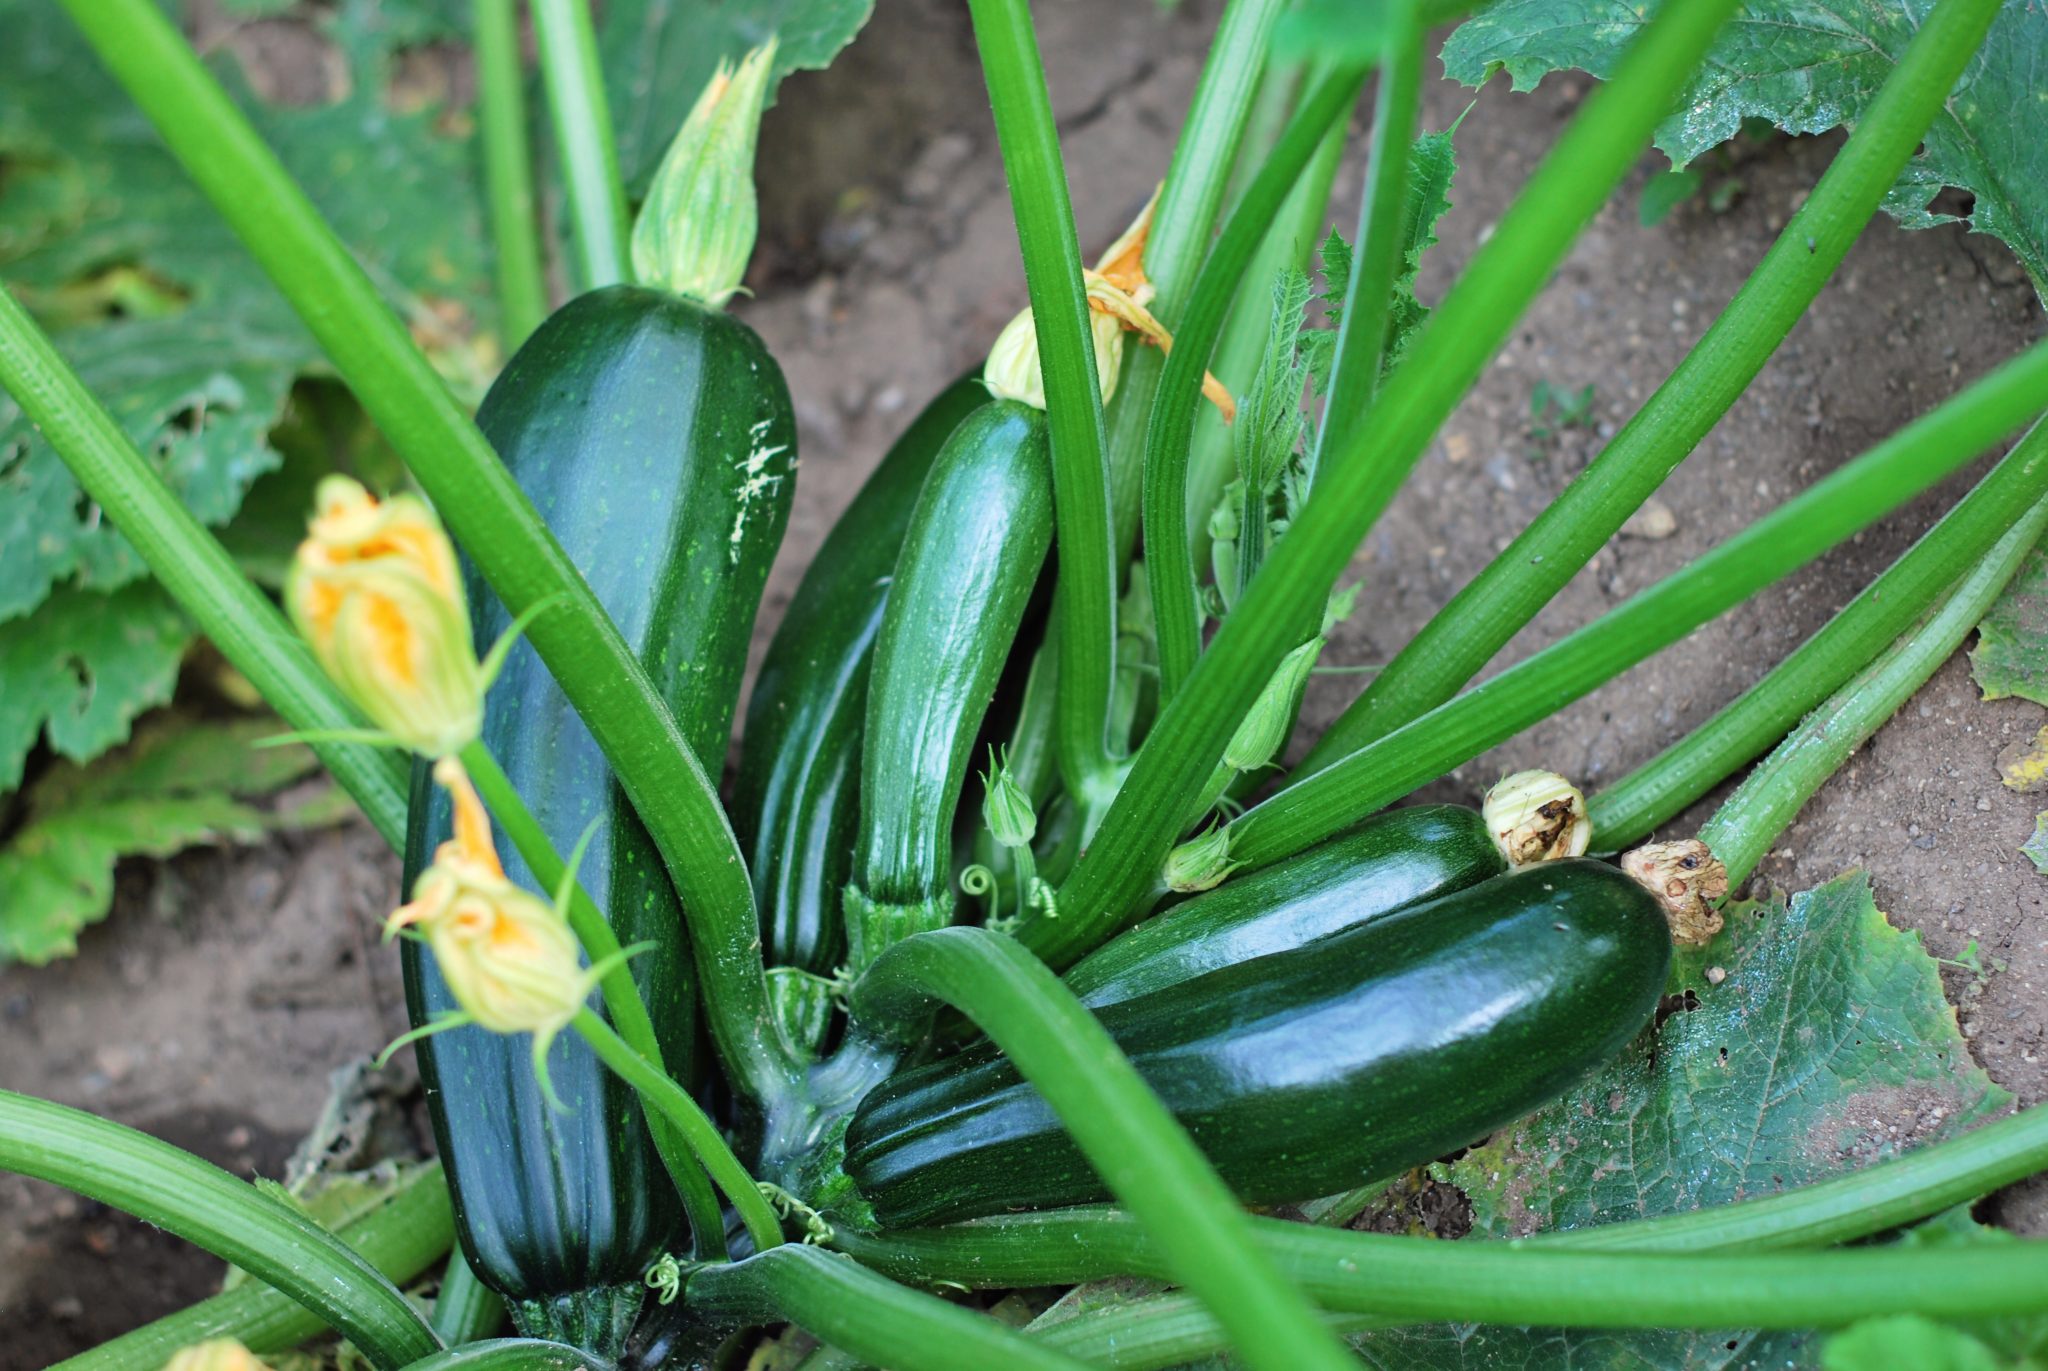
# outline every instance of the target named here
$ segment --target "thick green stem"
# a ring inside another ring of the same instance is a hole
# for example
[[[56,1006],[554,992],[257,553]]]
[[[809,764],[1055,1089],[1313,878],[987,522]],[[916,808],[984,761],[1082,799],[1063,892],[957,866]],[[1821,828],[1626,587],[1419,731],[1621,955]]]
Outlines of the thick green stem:
[[[1279,792],[1232,823],[1232,857],[1250,866],[1264,865],[1310,846],[1565,706],[1938,482],[2037,413],[2048,398],[2048,345],[2042,343],[1680,570],[1585,627],[1415,721]],[[2001,463],[1980,486],[2013,521],[2048,490],[2048,455],[2027,452]]]
[[[994,1320],[875,1274],[842,1255],[803,1245],[785,1245],[737,1264],[704,1267],[690,1275],[684,1296],[695,1312],[760,1323],[789,1321],[864,1363],[889,1367],[894,1371],[957,1371],[964,1367],[1027,1371],[1078,1371],[1087,1365],[1027,1339]]]
[[[1296,773],[1307,775],[1425,713],[1454,695],[1568,582],[1691,452],[1745,390],[1836,269],[1914,152],[1999,9],[1999,0],[1944,0],[1937,4],[1820,182],[1724,311],[1676,370],[1578,478],[1399,653],[1320,739]]]
[[[627,207],[588,0],[531,0],[534,28],[568,208],[578,284],[585,291],[630,280]]]
[[[671,1123],[738,1213],[758,1251],[782,1243],[781,1224],[755,1180],[732,1152],[716,1124],[687,1092],[634,1050],[591,1010],[581,1009],[572,1025],[608,1067],[639,1092],[644,1107]]]
[[[432,1327],[445,1343],[455,1347],[489,1337],[504,1326],[506,1311],[503,1300],[477,1277],[462,1251],[458,1248],[449,1255],[433,1306]]]
[[[1496,351],[1507,332],[1630,165],[1733,9],[1737,0],[1695,0],[1661,7],[1624,56],[1613,79],[1596,89],[1412,345],[1406,361],[1382,390],[1371,427],[1339,453],[1258,577],[1226,620],[1186,686],[1162,712],[1104,822],[1059,895],[1060,918],[1033,920],[1020,934],[1047,962],[1062,967],[1134,915],[1176,833],[1184,798],[1197,792],[1283,655],[1300,643],[1300,624],[1319,613],[1329,591],[1444,419]]]
[[[362,728],[361,719],[323,673],[278,609],[242,574],[220,542],[193,517],[5,288],[0,286],[0,380],[90,496],[219,649],[294,729],[313,734]],[[391,753],[348,742],[318,741],[313,750],[395,850],[403,847],[406,827],[406,789],[402,767]]]
[[[1342,161],[1349,128],[1332,126],[1276,216],[1244,274],[1209,369],[1236,394],[1248,383],[1262,359],[1272,324],[1272,284],[1283,269],[1309,270],[1329,212],[1335,177]],[[1199,407],[1188,456],[1187,521],[1195,566],[1205,566],[1213,553],[1208,521],[1236,469],[1233,430],[1212,407]],[[1271,91],[1261,90],[1261,116],[1269,93],[1287,91],[1290,81],[1278,69],[1267,76]],[[1273,139],[1267,138],[1257,160],[1262,167]],[[1288,100],[1275,94],[1283,121]]]
[[[1873,662],[1804,721],[1742,783],[1698,835],[1727,866],[1731,887],[1745,880],[1810,797],[1950,657],[1982,619],[2048,524],[2048,499],[2028,512],[1926,622]],[[2043,444],[2039,464],[2048,469],[2048,444]]]
[[[440,1340],[398,1289],[369,1261],[293,1207],[190,1154],[140,1132],[67,1107],[0,1090],[0,1168],[50,1182],[130,1214],[201,1247],[290,1296],[326,1324],[342,1332],[381,1371],[390,1371],[441,1349]]]
[[[1416,5],[1411,1],[1389,6],[1377,88],[1368,178],[1363,195],[1348,286],[1343,304],[1313,470],[1320,470],[1322,453],[1344,450],[1352,441],[1377,390],[1382,372],[1390,301],[1404,253],[1411,163],[1419,111],[1424,42]]]
[[[1232,298],[1282,204],[1318,148],[1348,114],[1364,77],[1360,70],[1330,74],[1300,108],[1232,213],[1201,271],[1162,378],[1146,438],[1143,512],[1146,557],[1160,658],[1161,704],[1171,701],[1194,668],[1200,649],[1199,592],[1186,523],[1189,448],[1201,399],[1201,383]]]
[[[510,1338],[477,1342],[425,1357],[410,1364],[404,1371],[614,1371],[611,1363],[567,1345],[538,1339]]]
[[[2015,511],[2010,503],[1988,500],[1981,485],[1797,650],[1743,694],[1686,737],[1614,785],[1590,797],[1596,851],[1615,851],[1641,840],[1725,778],[1784,737],[1787,731],[1949,592],[2011,524]],[[2006,459],[2010,463],[2027,450],[2048,450],[2048,425],[2037,424]]]
[[[518,0],[475,0],[473,32],[479,96],[480,133],[495,261],[501,332],[507,353],[516,349],[547,315],[548,303],[536,215],[517,24]]]
[[[1172,1278],[1185,1285],[1213,1311],[1250,1367],[1289,1371],[1351,1365],[1338,1343],[1315,1324],[1310,1305],[1252,1243],[1248,1219],[1200,1152],[1097,1021],[1043,964],[1012,940],[982,929],[952,928],[913,937],[884,953],[854,990],[855,1017],[867,1022],[913,1022],[937,1000],[970,1016],[1041,1093],[1107,1185],[1132,1211],[1170,1259]]]
[[[1703,1254],[1655,1251],[1605,1252],[1556,1248],[1545,1242],[1434,1242],[1255,1219],[1258,1245],[1323,1308],[1396,1322],[1448,1321],[1511,1325],[1629,1328],[1833,1327],[1888,1312],[1959,1318],[2048,1311],[2048,1240],[1944,1249],[1863,1248],[1830,1252]],[[1072,1210],[888,1235],[844,1235],[841,1243],[859,1260],[899,1279],[997,1288],[1078,1282],[1125,1273],[1172,1280],[1170,1250],[1128,1215],[1108,1210]]]
[[[155,125],[178,160],[304,320],[378,427],[433,499],[439,512],[514,617],[551,601],[526,634],[602,748],[664,859],[685,907],[713,1038],[739,1090],[759,1100],[787,1092],[795,1073],[769,1015],[751,884],[713,782],[693,757],[659,692],[536,511],[334,233],[151,0],[64,0],[68,11],[107,66]]]
[[[579,881],[571,887],[566,919],[592,964],[611,963],[599,986],[613,1025],[634,1051],[666,1077],[670,1073],[651,1019],[621,952],[617,934]],[[477,741],[463,750],[460,759],[485,806],[549,897],[559,889],[567,870],[547,834],[485,746]],[[649,1115],[650,1135],[684,1204],[700,1259],[722,1259],[726,1253],[723,1215],[710,1181],[693,1153],[663,1115]]]
[[[1059,569],[1056,592],[1061,660],[1057,686],[1058,754],[1068,789],[1079,796],[1101,789],[1113,772],[1105,741],[1113,684],[1116,584],[1102,408],[1078,243],[1055,123],[1026,0],[971,0],[969,5],[1008,183],[1037,336],[1052,455]]]
[[[1223,202],[1257,93],[1272,27],[1286,7],[1284,0],[1231,0],[1224,10],[1163,183],[1143,254],[1143,266],[1156,291],[1149,308],[1168,330],[1176,333]],[[1156,348],[1127,349],[1117,395],[1108,411],[1108,448],[1116,551],[1120,564],[1128,561],[1139,520],[1145,437],[1165,359]]]
[[[324,1330],[326,1322],[297,1301],[259,1280],[251,1280],[131,1331],[52,1367],[50,1371],[159,1371],[178,1349],[217,1338],[233,1337],[257,1354],[288,1350]],[[399,1287],[411,1281],[449,1250],[454,1241],[454,1223],[447,1185],[438,1162],[406,1174],[379,1206],[338,1230],[339,1239]],[[447,1338],[437,1321],[436,1332]]]

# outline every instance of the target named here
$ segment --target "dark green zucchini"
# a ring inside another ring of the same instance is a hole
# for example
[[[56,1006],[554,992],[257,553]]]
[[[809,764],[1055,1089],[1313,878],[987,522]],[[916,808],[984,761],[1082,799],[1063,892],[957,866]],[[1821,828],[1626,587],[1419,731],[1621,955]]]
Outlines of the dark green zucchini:
[[[946,442],[920,492],[894,571],[869,678],[860,773],[861,819],[853,875],[843,894],[850,966],[857,972],[892,941],[951,922],[955,899],[951,875],[952,825],[976,736],[994,693],[1050,546],[1054,521],[1045,415],[1015,400],[990,400],[961,421]]]
[[[1351,831],[1289,860],[1230,881],[1155,916],[1113,939],[1067,972],[1066,983],[1089,1007],[1100,1009],[1218,969],[1345,932],[1391,912],[1499,875],[1506,865],[1476,810],[1447,805],[1404,808],[1378,814]]]
[[[764,954],[768,964],[829,976],[841,956],[840,893],[852,873],[852,854],[859,817],[858,765],[869,668],[893,569],[920,489],[942,445],[962,419],[989,399],[977,378],[959,380],[933,399],[901,435],[819,546],[768,648],[748,703],[732,811],[763,917]]]
[[[1394,913],[1311,945],[1218,970],[1101,1011],[1100,1020],[1237,1193],[1252,1204],[1305,1199],[1387,1177],[1442,1155],[1518,1118],[1576,1083],[1618,1052],[1650,1018],[1665,982],[1672,950],[1663,915],[1651,895],[1612,867],[1575,859],[1527,868]],[[1041,1096],[999,1055],[973,1054],[900,1072],[868,1095],[847,1129],[844,1169],[883,1226],[912,1226],[1108,1198],[1099,1180]]]
[[[650,672],[695,752],[715,776],[724,755],[755,609],[788,514],[794,467],[794,419],[780,371],[754,332],[731,318],[657,291],[617,286],[580,297],[549,318],[511,360],[483,403],[478,422]],[[549,1057],[553,1082],[568,1108],[554,1112],[541,1097],[526,1041],[465,1027],[423,1041],[418,1049],[440,1151],[448,1171],[464,1252],[481,1278],[507,1298],[520,1329],[614,1356],[644,1297],[644,1270],[682,1239],[681,1209],[643,1125],[634,1092],[611,1075],[573,1033],[558,1038]],[[686,1080],[694,1031],[690,960],[677,903],[658,855],[593,740],[530,646],[516,645],[487,698],[483,739],[562,853],[597,821],[579,876],[624,943],[654,944],[631,964],[671,1072]],[[405,944],[408,1002],[416,1025],[452,1004],[424,943]],[[428,807],[415,800],[407,879],[448,830],[446,797]],[[508,616],[472,568],[464,568],[478,644],[496,640]],[[533,877],[508,849],[507,873],[532,887]]]

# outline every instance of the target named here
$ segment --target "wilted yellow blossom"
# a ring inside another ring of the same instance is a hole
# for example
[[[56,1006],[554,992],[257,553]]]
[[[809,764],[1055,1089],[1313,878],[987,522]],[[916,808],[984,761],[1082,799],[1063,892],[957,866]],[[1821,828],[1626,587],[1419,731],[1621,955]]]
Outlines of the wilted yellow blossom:
[[[1157,201],[1157,191],[1136,219],[1094,266],[1083,271],[1098,380],[1104,403],[1112,399],[1119,379],[1125,332],[1135,332],[1144,340],[1170,353],[1173,337],[1146,308],[1156,292],[1144,271],[1142,259]],[[984,381],[993,395],[1026,403],[1042,410],[1046,407],[1034,319],[1028,307],[1010,321],[998,336],[984,369]],[[1203,391],[1227,423],[1235,417],[1235,401],[1214,375],[1204,372]]]
[[[754,166],[757,136],[778,43],[772,38],[746,55],[736,68],[722,60],[665,155],[634,224],[631,246],[635,277],[641,284],[660,287],[719,308],[738,289],[757,238],[758,216]]]
[[[415,881],[412,901],[391,915],[386,931],[411,927],[425,939],[448,986],[468,1020],[497,1033],[535,1033],[537,1058],[582,1007],[594,984],[594,975],[582,966],[577,942],[560,910],[507,879],[492,842],[489,818],[462,768],[452,757],[436,764],[434,779],[450,792],[454,807],[454,836],[437,849],[433,863]]]
[[[296,554],[285,588],[286,608],[324,670],[377,727],[408,748],[433,758],[450,754],[476,738],[480,727],[485,679],[473,647],[466,604],[454,551],[433,512],[418,498],[401,494],[381,503],[354,480],[334,474],[320,482],[308,536]]]
[[[269,1371],[266,1365],[234,1338],[220,1338],[188,1346],[175,1353],[165,1365],[164,1371]]]

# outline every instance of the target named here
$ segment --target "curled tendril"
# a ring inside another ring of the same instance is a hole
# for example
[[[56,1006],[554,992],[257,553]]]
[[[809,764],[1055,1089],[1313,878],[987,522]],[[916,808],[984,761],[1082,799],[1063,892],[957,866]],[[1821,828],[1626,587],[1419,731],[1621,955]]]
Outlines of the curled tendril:
[[[834,1230],[821,1214],[788,1191],[770,1182],[756,1182],[757,1189],[782,1219],[801,1222],[805,1232],[803,1243],[820,1245],[832,1242],[836,1236]]]
[[[969,896],[976,899],[987,898],[988,908],[985,922],[991,927],[1000,927],[1003,921],[1000,911],[1000,886],[995,872],[987,865],[976,863],[965,868],[959,878],[960,889]]]
[[[1041,878],[1034,877],[1031,886],[1030,902],[1033,908],[1039,911],[1045,918],[1058,918],[1058,911],[1055,892],[1052,886]]]
[[[644,1282],[649,1289],[656,1292],[658,1303],[663,1306],[673,1303],[680,1293],[685,1273],[682,1263],[672,1254],[664,1253],[650,1268],[645,1275]]]

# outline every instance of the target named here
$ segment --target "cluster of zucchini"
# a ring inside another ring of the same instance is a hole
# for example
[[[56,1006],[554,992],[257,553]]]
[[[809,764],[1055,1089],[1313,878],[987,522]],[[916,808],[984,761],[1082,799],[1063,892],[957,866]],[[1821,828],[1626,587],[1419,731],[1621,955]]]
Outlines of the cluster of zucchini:
[[[1085,837],[1085,818],[1057,792],[1044,729],[1051,657],[1045,598],[1054,522],[1045,414],[967,377],[940,394],[909,427],[821,547],[773,641],[749,702],[731,812],[758,898],[778,1050],[813,1064],[802,1105],[761,1116],[720,1100],[765,1174],[840,1221],[902,1227],[1108,1197],[1046,1103],[1000,1054],[956,1026],[908,1053],[845,1018],[846,987],[890,943],[978,915],[960,884],[990,896],[980,917],[1040,901]],[[1467,1143],[1539,1105],[1618,1052],[1651,1015],[1666,978],[1671,944],[1657,901],[1613,867],[1573,857],[1510,868],[1501,839],[1476,810],[1432,805],[1388,812],[1301,856],[1170,905],[1081,960],[1066,977],[1240,1195],[1251,1204],[1308,1199],[1390,1176]],[[790,508],[796,445],[786,385],[758,337],[715,309],[654,289],[614,286],[558,310],[515,356],[484,403],[478,422],[643,660],[700,758],[725,754],[755,610]],[[566,1109],[549,1108],[520,1044],[472,1027],[427,1039],[420,1054],[468,1260],[511,1303],[521,1329],[615,1354],[630,1345],[649,1267],[690,1237],[632,1096],[572,1034],[555,1043],[550,1068]],[[560,848],[592,831],[581,876],[625,941],[653,944],[633,965],[672,1072],[687,1082],[697,1035],[683,920],[659,859],[590,736],[534,653],[518,648],[488,697],[485,740]],[[994,776],[1028,821],[993,841],[965,797],[978,748],[1008,744]],[[448,1001],[424,944],[405,949],[412,1012],[423,1023]],[[410,836],[414,866],[445,833],[449,818],[421,781]],[[477,640],[502,633],[505,613],[472,573]],[[1125,670],[1127,726],[1143,728],[1144,674]]]

